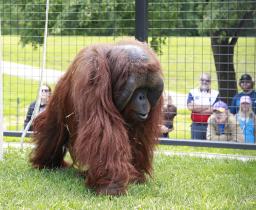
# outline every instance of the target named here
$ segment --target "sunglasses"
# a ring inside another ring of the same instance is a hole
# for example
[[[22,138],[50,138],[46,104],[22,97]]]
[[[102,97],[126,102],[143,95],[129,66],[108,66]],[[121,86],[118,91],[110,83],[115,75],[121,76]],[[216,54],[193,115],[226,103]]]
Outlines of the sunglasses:
[[[210,83],[211,81],[212,80],[202,79],[201,78],[201,82],[205,82]]]
[[[43,89],[40,91],[48,93],[49,91],[50,93],[49,89]]]

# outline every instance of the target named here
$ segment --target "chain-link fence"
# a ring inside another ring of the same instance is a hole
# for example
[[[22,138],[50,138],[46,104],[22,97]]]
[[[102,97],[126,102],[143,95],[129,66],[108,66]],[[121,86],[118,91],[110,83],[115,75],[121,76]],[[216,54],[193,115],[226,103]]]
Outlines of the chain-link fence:
[[[112,43],[123,39],[136,37],[141,41],[147,41],[158,55],[163,68],[164,75],[166,103],[176,106],[177,114],[170,126],[170,119],[167,119],[170,132],[166,135],[171,139],[187,140],[192,139],[200,139],[233,141],[255,143],[254,109],[256,111],[256,93],[254,89],[254,82],[256,74],[256,17],[256,1],[220,1],[216,0],[206,1],[173,0],[145,1],[99,0],[92,1],[76,0],[50,0],[49,12],[46,67],[43,77],[44,82],[50,85],[53,90],[56,82],[66,69],[79,50],[89,45],[101,42]],[[2,0],[0,5],[2,58],[4,107],[4,131],[21,131],[24,126],[24,122],[30,103],[35,100],[38,88],[40,67],[42,66],[42,55],[44,34],[46,1],[40,0]],[[239,112],[241,96],[250,96],[248,111]],[[216,124],[217,117],[224,119],[222,109],[231,111],[226,120]],[[220,100],[226,104],[214,107],[214,103]],[[211,114],[211,129],[207,123]],[[239,140],[240,133],[243,140]],[[227,128],[225,124],[232,125]],[[234,98],[237,93],[241,94]]]

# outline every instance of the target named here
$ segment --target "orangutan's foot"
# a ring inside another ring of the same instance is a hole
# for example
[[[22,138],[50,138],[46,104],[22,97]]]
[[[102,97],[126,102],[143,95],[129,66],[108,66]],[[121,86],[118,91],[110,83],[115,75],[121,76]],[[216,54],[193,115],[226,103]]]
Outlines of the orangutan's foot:
[[[146,182],[146,176],[143,174],[136,174],[136,175],[130,178],[129,183],[141,184]]]
[[[63,160],[63,162],[61,164],[60,168],[68,168],[72,167],[72,164],[68,162]]]
[[[113,183],[107,186],[102,186],[98,188],[96,188],[96,193],[100,195],[110,195],[117,196],[122,195],[126,193],[125,187],[121,187],[120,185]]]

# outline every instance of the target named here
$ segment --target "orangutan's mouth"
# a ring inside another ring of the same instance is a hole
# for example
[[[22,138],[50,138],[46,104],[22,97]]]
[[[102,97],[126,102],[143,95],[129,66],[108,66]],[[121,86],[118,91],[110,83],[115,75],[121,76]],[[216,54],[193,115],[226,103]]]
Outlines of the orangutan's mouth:
[[[148,117],[148,113],[137,113],[138,118],[143,121],[147,119]]]

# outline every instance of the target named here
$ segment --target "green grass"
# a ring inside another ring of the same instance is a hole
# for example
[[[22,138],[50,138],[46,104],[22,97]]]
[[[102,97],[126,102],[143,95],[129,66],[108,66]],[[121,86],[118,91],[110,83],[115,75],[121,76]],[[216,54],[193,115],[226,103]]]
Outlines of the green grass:
[[[243,162],[231,160],[215,160],[186,157],[169,157],[162,155],[156,155],[154,163],[154,173],[153,178],[146,183],[141,185],[130,185],[128,189],[127,195],[118,197],[102,196],[96,196],[93,191],[84,186],[84,180],[78,176],[74,169],[57,170],[53,171],[32,169],[27,160],[28,150],[23,153],[16,150],[8,150],[3,161],[0,165],[0,208],[5,209],[247,209],[255,209],[256,205],[256,195],[255,191],[256,187],[256,162]]]
[[[160,150],[168,151],[173,152],[192,153],[205,153],[216,154],[237,155],[256,156],[256,150],[245,150],[239,149],[221,148],[217,148],[201,147],[183,146],[177,146],[163,145],[159,145],[158,148]]]
[[[217,89],[216,76],[214,62],[211,50],[210,37],[167,37],[166,45],[162,45],[162,54],[158,56],[164,69],[166,89],[179,93],[187,93],[192,88],[198,85],[199,76],[202,71],[211,73],[213,81],[213,88]],[[65,71],[68,66],[80,49],[89,45],[102,42],[112,43],[124,38],[125,37],[100,37],[62,36],[48,36],[47,55],[47,68]],[[8,61],[30,65],[39,67],[42,59],[42,46],[34,50],[31,45],[28,45],[23,48],[19,40],[19,36],[3,36],[3,57],[5,61]],[[255,76],[255,48],[256,38],[246,38],[239,38],[238,42],[236,46],[234,59],[236,72],[238,78],[245,71]]]
[[[57,70],[61,70],[65,71],[77,53],[83,48],[90,45],[97,43],[112,43],[117,41],[121,39],[121,37],[117,38],[113,37],[91,37],[85,36],[87,37],[75,36],[49,36],[47,42],[47,49],[46,68],[49,68]],[[20,36],[7,36],[3,36],[3,46],[4,44],[3,53],[3,58],[5,61],[9,61],[33,66],[40,67],[42,59],[42,55],[43,47],[41,46],[35,49],[30,45],[23,46],[20,42]]]
[[[21,139],[20,137],[16,137],[4,136],[3,141],[4,139],[4,142],[8,143],[12,142],[14,143],[18,143],[22,140]],[[25,139],[24,137],[24,142],[29,143],[31,143],[31,138],[30,137],[26,137]]]
[[[4,74],[3,78],[4,90],[4,116],[6,116],[4,119],[4,124],[6,125],[6,129],[11,130],[20,130],[23,128],[23,124],[24,120],[29,104],[36,99],[36,97],[38,89],[38,81],[32,80],[23,79],[18,77],[11,76]],[[19,104],[18,106],[17,100],[19,100]]]

